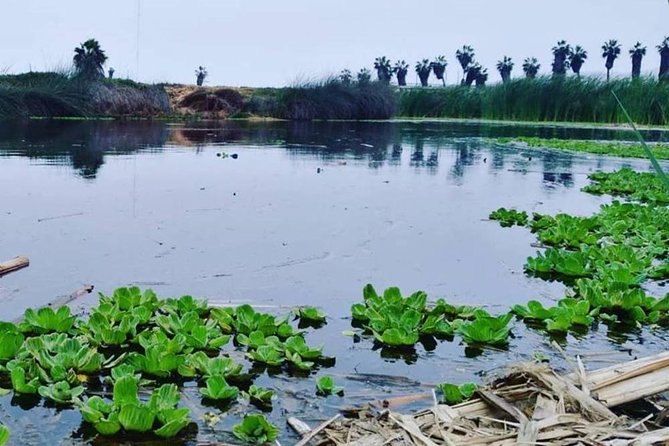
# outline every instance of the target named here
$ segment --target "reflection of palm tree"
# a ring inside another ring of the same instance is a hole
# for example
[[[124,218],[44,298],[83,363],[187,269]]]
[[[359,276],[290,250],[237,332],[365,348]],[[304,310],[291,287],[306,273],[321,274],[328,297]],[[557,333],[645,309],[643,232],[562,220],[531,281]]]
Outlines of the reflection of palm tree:
[[[422,166],[424,159],[424,155],[423,151],[424,147],[424,141],[422,137],[419,137],[416,141],[415,145],[414,150],[411,155],[411,166]]]
[[[618,56],[621,52],[621,48],[619,43],[615,39],[611,39],[602,45],[602,57],[605,58],[605,65],[607,72],[607,81],[611,80],[610,79],[610,70],[613,68],[614,62]]]
[[[632,61],[632,78],[639,78],[640,76],[642,59],[646,54],[646,47],[639,42],[637,42],[629,51]]]

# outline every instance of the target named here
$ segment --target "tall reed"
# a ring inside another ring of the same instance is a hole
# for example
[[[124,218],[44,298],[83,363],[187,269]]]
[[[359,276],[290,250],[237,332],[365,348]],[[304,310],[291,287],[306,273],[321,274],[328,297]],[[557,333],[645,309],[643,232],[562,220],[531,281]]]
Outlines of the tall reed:
[[[595,77],[540,77],[535,79],[516,79],[504,84],[498,84],[481,88],[457,86],[442,88],[419,88],[403,89],[400,95],[399,116],[428,117],[473,118],[530,121],[623,123],[627,120],[609,91],[614,88],[635,122],[643,124],[669,125],[669,83],[659,83],[651,78],[613,80],[609,82]]]

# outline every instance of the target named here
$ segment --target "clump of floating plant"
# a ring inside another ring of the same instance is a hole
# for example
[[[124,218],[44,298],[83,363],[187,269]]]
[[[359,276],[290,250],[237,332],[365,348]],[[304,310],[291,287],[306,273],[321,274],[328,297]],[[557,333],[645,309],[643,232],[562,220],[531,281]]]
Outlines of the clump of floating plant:
[[[620,142],[564,139],[550,138],[528,137],[517,136],[512,138],[507,137],[494,139],[493,141],[499,144],[507,144],[541,148],[549,148],[575,152],[609,155],[623,157],[646,158],[646,154],[642,145],[628,142]],[[669,145],[663,144],[657,144],[652,146],[655,156],[659,159],[669,159]]]
[[[669,204],[669,192],[659,177],[652,173],[640,173],[628,168],[624,168],[614,172],[607,173],[603,172],[598,172],[588,175],[593,184],[583,187],[583,191],[595,194],[606,194],[615,196],[619,196],[647,203]]]
[[[344,388],[336,386],[334,379],[330,376],[325,375],[319,378],[316,384],[316,391],[317,395],[326,396],[333,395],[344,396]]]
[[[459,404],[472,398],[478,389],[477,385],[473,383],[464,383],[459,385],[448,383],[443,383],[436,386],[436,390],[440,395],[441,402],[448,405],[452,405]]]
[[[520,212],[516,210],[512,209],[507,209],[503,207],[492,212],[489,216],[490,219],[499,221],[501,226],[506,227],[510,227],[514,225],[524,226],[528,220],[528,216],[527,212],[523,211]]]
[[[165,384],[153,391],[147,402],[139,399],[139,382],[136,377],[128,375],[120,378],[114,383],[113,392],[113,399],[109,401],[97,396],[92,396],[85,402],[79,402],[79,409],[84,420],[92,425],[101,434],[106,436],[118,434],[121,429],[127,432],[138,432],[142,433],[151,432],[161,437],[172,437],[176,435],[190,423],[188,408],[177,408],[180,398],[177,386],[173,384]]]
[[[526,306],[516,305],[512,311],[530,325],[557,334],[586,329],[597,320],[624,325],[664,324],[669,322],[665,312],[669,309],[669,294],[660,300],[648,295],[641,287],[647,280],[664,280],[669,279],[669,216],[669,208],[663,204],[669,202],[669,196],[660,177],[647,173],[637,173],[627,168],[611,173],[597,173],[590,176],[593,183],[583,189],[588,192],[618,195],[641,203],[616,201],[600,207],[600,211],[589,217],[578,217],[562,214],[551,216],[534,213],[527,225],[548,248],[527,259],[525,269],[530,274],[564,281],[571,289],[569,296],[558,302],[557,306],[546,308],[538,301],[531,301]]]
[[[251,414],[249,415],[245,415],[241,423],[234,426],[232,431],[235,436],[246,443],[259,445],[273,442],[278,437],[279,429],[268,421],[266,419],[262,414]]]
[[[351,309],[354,325],[360,326],[365,334],[372,335],[379,344],[394,348],[411,348],[424,336],[433,336],[439,338],[450,338],[455,334],[461,335],[464,342],[469,345],[481,347],[488,345],[506,345],[510,334],[509,323],[512,317],[508,315],[494,317],[482,309],[468,306],[452,306],[442,299],[437,300],[434,305],[428,306],[426,293],[419,291],[407,297],[403,297],[399,289],[395,287],[387,288],[380,296],[370,283],[363,289],[363,303],[355,303]]]
[[[60,406],[78,407],[84,419],[102,435],[122,436],[131,432],[149,433],[162,437],[176,436],[190,421],[188,409],[179,407],[179,388],[174,384],[157,385],[156,380],[181,382],[185,379],[195,381],[202,399],[232,405],[245,388],[244,397],[263,410],[271,409],[273,391],[253,385],[257,366],[279,367],[308,374],[323,366],[331,366],[335,359],[323,356],[323,346],[310,346],[304,338],[305,334],[288,323],[289,315],[281,317],[259,312],[249,305],[232,308],[211,308],[204,301],[188,296],[160,300],[152,290],[143,291],[136,287],[116,289],[110,296],[100,295],[99,304],[91,309],[87,320],[71,315],[70,308],[27,310],[20,324],[0,322],[0,377],[10,382],[15,393],[38,395]],[[228,349],[242,350],[255,365],[249,370],[230,356]],[[303,318],[323,321],[320,310],[304,308]],[[114,391],[111,401],[98,396],[100,384]]]

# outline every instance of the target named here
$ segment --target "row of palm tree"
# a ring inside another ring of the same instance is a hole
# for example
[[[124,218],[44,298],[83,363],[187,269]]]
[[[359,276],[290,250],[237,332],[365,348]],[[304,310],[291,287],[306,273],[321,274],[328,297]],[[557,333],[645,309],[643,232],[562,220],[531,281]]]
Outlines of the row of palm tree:
[[[588,52],[579,45],[573,47],[564,40],[560,40],[552,49],[553,59],[551,68],[553,76],[564,76],[570,68],[576,76],[580,77],[581,70],[588,57]],[[466,45],[455,52],[456,58],[463,70],[461,85],[471,86],[473,84],[484,86],[488,78],[487,69],[481,66],[475,59],[475,51],[471,46]],[[395,74],[399,86],[406,86],[406,78],[410,65],[403,60],[397,61],[394,65],[386,56],[375,58],[374,67],[379,81],[388,84]],[[433,74],[445,87],[447,59],[441,54],[433,60],[423,59],[417,62],[415,66],[415,71],[420,81],[421,86],[429,86],[429,75]],[[621,52],[621,46],[615,38],[605,42],[601,48],[607,72],[607,81],[610,80],[610,72]],[[632,78],[640,77],[642,59],[646,54],[647,48],[638,42],[628,51],[632,61]],[[661,57],[659,79],[669,81],[669,37],[665,37],[664,41],[656,47]],[[514,63],[510,57],[505,56],[495,64],[504,84],[510,81]],[[536,78],[541,66],[535,57],[529,57],[524,60],[522,68],[526,78]],[[363,83],[371,81],[371,72],[367,69],[362,69],[357,75],[357,81]],[[340,81],[347,83],[352,82],[353,76],[349,70],[344,70],[340,75]]]

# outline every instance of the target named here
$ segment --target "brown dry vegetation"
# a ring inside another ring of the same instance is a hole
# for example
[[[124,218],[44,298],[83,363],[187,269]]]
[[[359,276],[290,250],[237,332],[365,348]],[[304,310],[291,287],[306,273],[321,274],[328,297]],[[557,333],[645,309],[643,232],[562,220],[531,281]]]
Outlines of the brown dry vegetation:
[[[173,113],[182,116],[196,116],[208,119],[225,119],[239,112],[243,109],[245,102],[253,95],[253,90],[248,88],[208,87],[199,87],[191,85],[172,85],[165,87]]]

